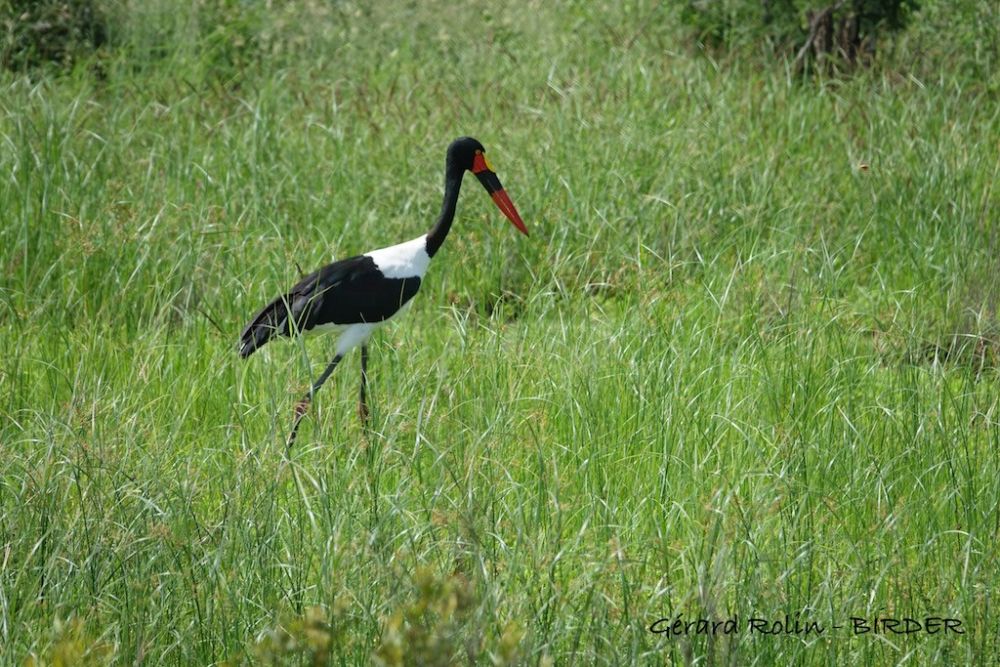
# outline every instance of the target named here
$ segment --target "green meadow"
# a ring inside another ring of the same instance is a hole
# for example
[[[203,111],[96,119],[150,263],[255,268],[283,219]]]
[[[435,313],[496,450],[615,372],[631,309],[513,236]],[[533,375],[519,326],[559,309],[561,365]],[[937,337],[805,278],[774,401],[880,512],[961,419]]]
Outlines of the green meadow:
[[[795,75],[788,63],[751,47],[729,52],[698,47],[668,2],[275,3],[159,0],[119,7],[109,45],[71,67],[40,67],[0,75],[0,664],[783,665],[993,664],[1000,649],[1000,70],[996,7],[927,1],[918,21],[882,50],[873,66],[848,74]],[[479,138],[532,235],[525,239],[506,221],[474,178],[466,178],[454,227],[408,312],[372,339],[369,430],[357,418],[359,354],[348,356],[323,388],[290,451],[284,448],[294,403],[332,355],[333,337],[272,343],[245,362],[235,354],[240,329],[261,305],[323,262],[418,237],[432,226],[441,202],[445,148],[461,134]],[[957,618],[961,631],[855,634],[852,618]],[[676,619],[738,620],[738,633],[656,632]],[[786,623],[824,631],[767,635],[749,628],[751,618]]]

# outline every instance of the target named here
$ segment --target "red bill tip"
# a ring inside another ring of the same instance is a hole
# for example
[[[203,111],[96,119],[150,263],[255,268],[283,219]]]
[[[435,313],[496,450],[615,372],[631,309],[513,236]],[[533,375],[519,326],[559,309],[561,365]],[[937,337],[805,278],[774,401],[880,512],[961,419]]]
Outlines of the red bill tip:
[[[492,199],[501,211],[514,225],[520,232],[527,236],[529,235],[528,231],[516,208],[504,190],[501,189],[491,193]]]

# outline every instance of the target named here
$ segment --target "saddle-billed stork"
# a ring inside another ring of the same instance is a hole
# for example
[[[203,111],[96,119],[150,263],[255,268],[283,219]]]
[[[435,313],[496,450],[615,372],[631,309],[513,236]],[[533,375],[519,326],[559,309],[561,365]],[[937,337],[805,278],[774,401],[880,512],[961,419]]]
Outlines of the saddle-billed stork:
[[[438,252],[451,228],[463,177],[466,171],[471,171],[483,185],[497,206],[519,231],[527,235],[527,229],[488,160],[483,145],[474,138],[465,137],[454,140],[447,150],[444,195],[441,212],[435,224],[427,234],[409,241],[331,263],[310,274],[258,312],[241,333],[239,354],[244,359],[275,337],[332,330],[340,332],[333,358],[305,396],[295,404],[293,427],[286,444],[290,447],[294,443],[299,425],[316,393],[348,352],[361,345],[361,381],[359,403],[359,414],[363,423],[367,423],[369,412],[366,397],[368,350],[367,343],[374,331],[396,316],[417,292],[431,259]]]

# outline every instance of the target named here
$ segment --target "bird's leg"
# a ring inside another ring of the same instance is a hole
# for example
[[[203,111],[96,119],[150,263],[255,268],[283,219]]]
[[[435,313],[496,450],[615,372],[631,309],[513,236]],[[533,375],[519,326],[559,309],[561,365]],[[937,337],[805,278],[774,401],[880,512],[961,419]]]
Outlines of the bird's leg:
[[[358,413],[363,426],[367,426],[369,418],[369,409],[366,398],[366,391],[368,376],[367,371],[368,353],[368,349],[367,345],[362,345],[361,350],[361,378]]]
[[[299,426],[302,419],[307,412],[310,404],[315,394],[325,382],[342,359],[342,355],[337,354],[331,361],[318,379],[313,384],[308,393],[296,403],[294,410],[295,417],[291,432],[287,441],[287,447],[289,448],[294,444]]]

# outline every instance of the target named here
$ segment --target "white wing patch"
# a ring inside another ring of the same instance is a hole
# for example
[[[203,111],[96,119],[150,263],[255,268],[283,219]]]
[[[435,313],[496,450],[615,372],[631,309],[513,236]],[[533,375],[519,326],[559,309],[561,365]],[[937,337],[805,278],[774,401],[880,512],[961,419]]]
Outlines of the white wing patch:
[[[373,261],[386,278],[396,278],[423,277],[429,265],[431,259],[426,250],[426,235],[400,244],[379,249],[366,253]]]

